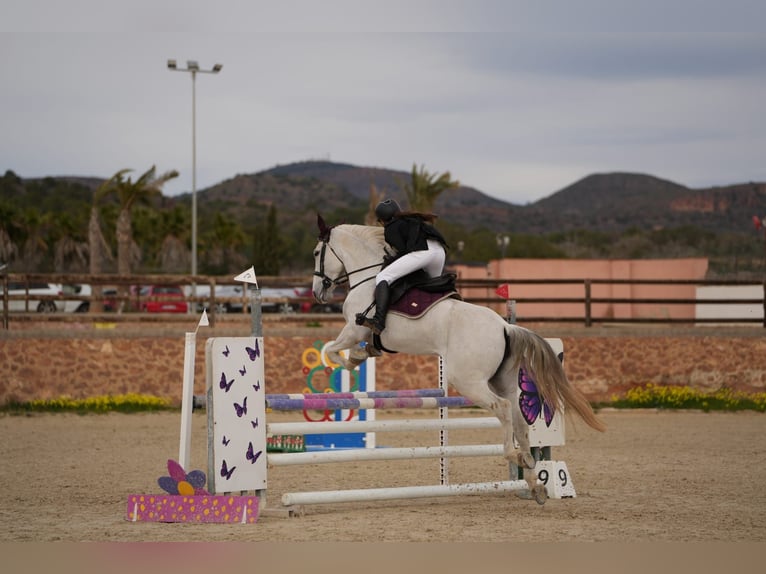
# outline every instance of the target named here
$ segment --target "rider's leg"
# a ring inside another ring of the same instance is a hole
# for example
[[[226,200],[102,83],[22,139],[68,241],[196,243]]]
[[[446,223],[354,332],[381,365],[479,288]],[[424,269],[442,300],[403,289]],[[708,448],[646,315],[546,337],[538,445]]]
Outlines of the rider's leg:
[[[374,333],[379,335],[385,328],[386,316],[389,307],[390,291],[389,283],[385,280],[377,283],[375,290],[375,313],[372,319],[366,319],[364,324],[370,328]]]

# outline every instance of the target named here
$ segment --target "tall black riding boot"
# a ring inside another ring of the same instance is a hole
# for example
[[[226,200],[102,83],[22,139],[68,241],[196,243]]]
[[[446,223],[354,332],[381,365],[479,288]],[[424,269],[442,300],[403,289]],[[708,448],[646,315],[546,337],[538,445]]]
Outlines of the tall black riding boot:
[[[375,304],[376,310],[373,318],[365,320],[365,325],[369,327],[373,332],[378,335],[385,329],[386,323],[386,315],[389,307],[390,289],[387,281],[382,281],[376,285],[375,292]]]

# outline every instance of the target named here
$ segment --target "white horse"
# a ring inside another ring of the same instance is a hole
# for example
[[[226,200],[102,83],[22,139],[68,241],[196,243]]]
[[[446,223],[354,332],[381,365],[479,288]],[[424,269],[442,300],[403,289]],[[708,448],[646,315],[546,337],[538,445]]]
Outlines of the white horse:
[[[385,327],[380,336],[384,349],[417,355],[437,355],[442,358],[447,382],[461,395],[490,412],[500,420],[503,429],[505,458],[525,469],[524,477],[537,501],[542,504],[545,500],[545,488],[537,483],[533,470],[536,462],[529,445],[529,427],[515,405],[518,400],[518,372],[523,366],[534,380],[541,400],[553,409],[566,409],[577,414],[592,428],[604,432],[605,426],[594,414],[588,401],[567,379],[562,364],[549,344],[541,337],[529,330],[509,323],[489,308],[446,297],[437,303],[424,315],[416,320],[389,313]],[[371,330],[355,323],[356,314],[367,309],[374,299],[374,277],[381,267],[387,248],[382,227],[351,225],[327,226],[319,216],[320,239],[314,251],[315,269],[312,290],[317,301],[324,304],[331,298],[336,285],[348,283],[348,294],[342,307],[346,323],[337,338],[326,349],[329,359],[351,370],[373,353]],[[348,359],[339,353],[343,350],[349,350]],[[514,449],[514,435],[520,450]]]

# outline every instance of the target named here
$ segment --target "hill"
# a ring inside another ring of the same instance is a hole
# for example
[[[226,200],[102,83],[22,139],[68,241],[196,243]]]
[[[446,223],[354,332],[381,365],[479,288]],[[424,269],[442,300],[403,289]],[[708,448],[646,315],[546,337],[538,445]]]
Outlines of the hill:
[[[766,216],[766,184],[752,182],[697,190],[650,175],[634,173],[603,173],[590,175],[533,203],[520,205],[504,202],[466,185],[439,195],[433,210],[439,215],[439,226],[452,246],[461,245],[458,258],[480,264],[504,254],[511,257],[636,258],[706,256],[719,276],[743,277],[743,273],[762,273],[766,265],[762,235],[753,229],[752,216]],[[278,237],[269,248],[277,253],[283,272],[303,273],[311,264],[310,254],[316,241],[315,214],[319,212],[331,223],[361,223],[368,209],[371,186],[407,206],[400,186],[411,177],[409,172],[323,161],[310,161],[281,165],[256,173],[240,174],[198,192],[199,224],[203,270],[217,275],[255,258],[271,205],[276,208]],[[24,180],[9,170],[0,180],[0,241],[0,258],[16,261],[16,267],[40,270],[64,265],[69,270],[85,265],[84,260],[54,263],[54,244],[60,237],[70,237],[78,245],[85,244],[93,190],[104,180],[90,177],[49,177]],[[164,238],[170,234],[185,242],[191,193],[159,198],[153,206],[141,208],[133,215],[135,237],[144,252],[143,265],[146,270],[165,269],[160,259]],[[113,203],[103,214],[108,241],[115,242],[113,231],[117,205]],[[237,248],[222,244],[221,223],[228,225],[239,239]],[[22,251],[33,245],[46,246],[37,259],[20,262]],[[498,233],[509,235],[512,241],[499,253]],[[26,241],[32,233],[45,234],[39,243]],[[158,212],[172,212],[173,217],[158,218]]]

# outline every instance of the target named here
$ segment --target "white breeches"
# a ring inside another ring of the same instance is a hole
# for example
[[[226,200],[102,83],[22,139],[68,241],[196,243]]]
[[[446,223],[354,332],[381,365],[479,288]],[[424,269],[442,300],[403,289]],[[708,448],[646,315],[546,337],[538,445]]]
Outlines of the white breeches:
[[[376,285],[382,281],[386,281],[390,284],[394,281],[410,273],[419,269],[423,269],[428,273],[430,277],[437,277],[442,274],[446,258],[446,254],[442,245],[437,240],[427,239],[428,246],[428,250],[416,251],[407,254],[397,259],[376,275]]]

